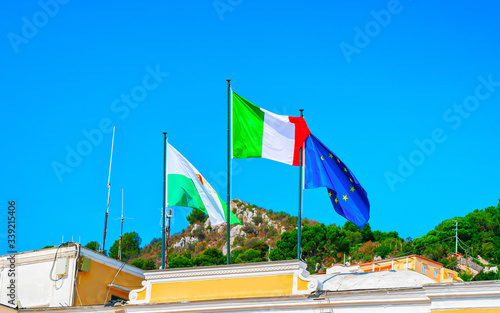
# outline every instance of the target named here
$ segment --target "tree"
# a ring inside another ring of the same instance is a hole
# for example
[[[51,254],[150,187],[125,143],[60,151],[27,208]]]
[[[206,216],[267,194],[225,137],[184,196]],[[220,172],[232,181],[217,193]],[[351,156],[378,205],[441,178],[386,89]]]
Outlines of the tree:
[[[264,242],[259,240],[259,241],[252,245],[251,249],[258,251],[259,251],[260,255],[261,261],[265,259],[266,255],[268,252],[269,246]]]
[[[476,275],[473,279],[474,281],[491,280],[496,280],[500,279],[500,272],[496,273],[492,271],[488,272],[481,272]]]
[[[180,255],[176,257],[169,260],[169,265],[168,263],[169,268],[179,268],[192,267],[193,265],[192,261],[191,259],[184,256]]]
[[[235,250],[231,250],[231,262],[234,263],[232,264],[237,263],[236,260],[239,256],[240,255],[244,252],[243,251],[242,249],[233,249]]]
[[[125,233],[122,238],[122,261],[126,261],[139,254],[140,250],[141,239],[138,234],[139,233],[133,232]],[[109,250],[109,257],[113,258],[118,259],[119,245],[119,240],[116,240],[113,244]]]
[[[375,254],[380,256],[383,260],[384,259],[394,250],[388,246],[383,245],[378,247]]]
[[[347,221],[344,223],[343,230],[345,231],[356,232],[360,232],[360,230],[358,226],[357,226],[353,223],[349,221]]]
[[[184,252],[179,254],[173,253],[169,254],[168,267],[171,268],[178,268],[193,267],[193,263],[191,258],[191,254],[187,253],[188,252]]]
[[[207,248],[201,255],[195,256],[192,260],[194,266],[201,266],[220,265],[225,264],[226,258],[217,248]]]
[[[399,238],[398,233],[399,232],[394,231],[386,232],[382,232],[377,230],[372,232],[374,240],[374,241],[379,242],[383,242],[388,239],[391,238]]]
[[[151,270],[155,269],[155,265],[153,260],[149,259],[150,260],[145,260],[141,258],[137,258],[133,260],[130,263],[130,265],[146,270]]]
[[[88,243],[84,247],[94,251],[99,251],[99,243],[96,241],[92,241]]]
[[[456,217],[442,222],[432,230],[422,237],[414,239],[411,245],[414,252],[436,261],[440,259],[447,258],[449,253],[455,252],[455,239],[454,241],[456,223],[458,223],[458,238],[463,243],[459,247],[459,252],[474,255],[480,255],[491,263],[496,264],[500,263],[500,224],[500,204],[496,207],[489,207],[483,210],[475,210],[464,217]]]
[[[262,261],[261,252],[253,249],[250,249],[242,253],[237,257],[235,262],[238,263],[249,263],[260,262]]]
[[[269,257],[271,261],[283,260],[286,259],[282,251],[278,248],[271,250],[270,256]]]
[[[270,258],[272,261],[279,260],[288,260],[295,259],[297,255],[297,228],[291,232],[286,231],[281,234],[281,239],[276,242],[276,248],[271,251]]]
[[[336,225],[330,225],[326,227],[326,247],[332,254],[339,253],[349,253],[350,241],[346,237],[346,232]]]
[[[317,224],[309,226],[304,226],[302,229],[302,245],[301,249],[302,249],[301,253],[303,257],[307,258],[315,255],[323,253],[325,251],[326,235],[327,231],[325,225],[321,223],[322,224]]]
[[[363,242],[371,241],[375,241],[374,236],[371,230],[369,223],[367,223],[361,230],[362,238]]]
[[[187,221],[191,224],[193,224],[197,222],[201,222],[204,223],[208,217],[203,211],[196,209],[192,209],[191,213],[186,217]]]

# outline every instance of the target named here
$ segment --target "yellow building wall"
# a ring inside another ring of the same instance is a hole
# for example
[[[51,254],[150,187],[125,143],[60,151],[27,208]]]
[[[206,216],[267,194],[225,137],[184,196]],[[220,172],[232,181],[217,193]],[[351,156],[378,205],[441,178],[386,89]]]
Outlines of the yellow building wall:
[[[156,284],[152,284],[151,289],[151,298],[150,303],[159,302],[184,301],[189,301],[211,299],[222,299],[248,297],[291,295],[293,291],[293,275],[276,275],[278,276],[251,277],[220,279],[188,281]],[[143,298],[142,291],[138,297]]]
[[[75,305],[101,305],[106,303],[110,300],[112,295],[128,300],[128,292],[113,288],[109,289],[107,286],[113,279],[118,271],[118,269],[110,267],[101,263],[91,260],[90,272],[80,271],[78,272],[77,283],[77,291]],[[143,278],[121,271],[113,282],[113,284],[124,287],[131,290],[142,288],[142,284]]]
[[[447,310],[431,310],[432,313],[500,313],[500,308],[491,308],[489,309],[467,309]]]
[[[415,258],[416,263],[415,261],[416,266],[415,271],[424,275],[436,281],[436,282],[440,282],[440,269],[443,267],[434,263],[424,260],[417,258]],[[423,268],[424,264],[426,266],[425,275],[423,272]],[[438,271],[437,277],[434,276],[434,270]]]
[[[303,279],[298,278],[297,289],[299,291],[307,291],[308,289],[308,283],[310,282],[306,281],[301,280]]]
[[[458,272],[445,268],[440,265],[430,261],[413,256],[414,257],[403,258],[394,260],[393,267],[392,264],[393,260],[388,260],[379,262],[375,262],[375,271],[386,270],[393,268],[395,270],[406,270],[406,269],[415,271],[428,277],[440,283],[443,282],[461,281],[458,277]],[[362,272],[370,272],[373,268],[373,264],[367,264],[360,267]],[[426,272],[424,275],[421,267],[426,264]],[[437,277],[434,276],[434,270],[437,270]],[[448,274],[452,274],[453,278],[448,278]],[[408,264],[407,268],[404,267]]]
[[[415,265],[414,258],[410,258],[409,256],[408,260],[408,264],[406,258],[404,259],[400,259],[394,260],[394,270],[404,270],[408,269],[409,270],[413,270]],[[406,266],[407,264],[407,268]]]

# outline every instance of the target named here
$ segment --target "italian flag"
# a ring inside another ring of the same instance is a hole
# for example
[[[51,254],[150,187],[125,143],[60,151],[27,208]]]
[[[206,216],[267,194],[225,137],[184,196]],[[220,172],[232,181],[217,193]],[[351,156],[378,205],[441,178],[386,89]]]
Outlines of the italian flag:
[[[167,143],[167,206],[176,206],[187,207],[200,210],[209,215],[211,225],[217,225],[226,222],[226,217],[227,205],[221,199],[217,193],[205,179],[188,160],[181,155],[176,149]],[[242,224],[231,211],[230,220],[231,224]]]
[[[291,165],[298,166],[300,162],[300,149],[310,132],[303,117],[294,117],[279,115],[258,107],[232,91],[232,154],[233,158],[265,158]]]

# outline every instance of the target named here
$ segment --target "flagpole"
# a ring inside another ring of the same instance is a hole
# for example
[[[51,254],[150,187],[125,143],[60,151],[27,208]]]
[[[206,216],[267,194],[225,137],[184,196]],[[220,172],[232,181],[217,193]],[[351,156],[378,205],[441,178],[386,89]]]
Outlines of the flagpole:
[[[228,87],[228,125],[227,142],[228,146],[227,153],[227,204],[226,221],[227,227],[226,231],[227,251],[227,262],[228,266],[231,263],[230,256],[231,255],[230,250],[230,215],[231,211],[230,207],[231,201],[231,176],[232,172],[231,159],[231,85],[230,83],[231,79],[227,79]]]
[[[162,219],[162,257],[161,264],[160,268],[165,269],[165,223],[166,201],[166,158],[167,132],[163,132],[164,136],[164,172],[163,193],[163,198]]]
[[[169,255],[169,241],[170,237],[171,221],[172,207],[170,207],[169,210],[168,217],[167,215],[168,221],[166,239],[166,258],[165,262],[166,262],[165,268],[168,269]],[[168,203],[167,204],[168,206]]]
[[[297,259],[300,260],[301,258],[301,219],[302,205],[303,183],[303,150],[304,144],[300,149],[300,155],[299,176],[299,200],[298,221],[298,229],[297,242],[298,240],[297,247]],[[301,117],[303,117],[303,109],[299,109]]]
[[[167,215],[166,211],[165,211],[168,223],[166,227],[166,248],[165,265],[164,269],[168,269],[169,257],[169,243],[170,237],[171,221],[172,207],[169,207],[168,196],[168,174],[166,174],[166,180],[165,194],[166,192],[165,200],[166,198],[164,207],[169,209],[169,213]],[[167,157],[167,161],[166,168],[167,166],[166,172],[168,172],[168,137],[167,139],[167,153],[166,151]]]

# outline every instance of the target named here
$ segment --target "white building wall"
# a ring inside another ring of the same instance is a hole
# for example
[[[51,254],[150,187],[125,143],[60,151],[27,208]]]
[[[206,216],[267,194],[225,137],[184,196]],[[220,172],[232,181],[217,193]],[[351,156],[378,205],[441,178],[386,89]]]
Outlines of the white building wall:
[[[57,258],[60,262],[68,259],[67,275],[56,276],[56,266],[54,258],[57,248],[46,249],[16,254],[16,274],[15,279],[17,299],[23,308],[72,306],[74,304],[73,299],[74,282],[77,263],[77,246],[70,246],[59,249]],[[0,257],[0,304],[9,305],[8,301],[12,299],[8,296],[10,281],[13,277],[9,277],[10,261],[8,255]],[[52,270],[52,280],[49,275]]]

